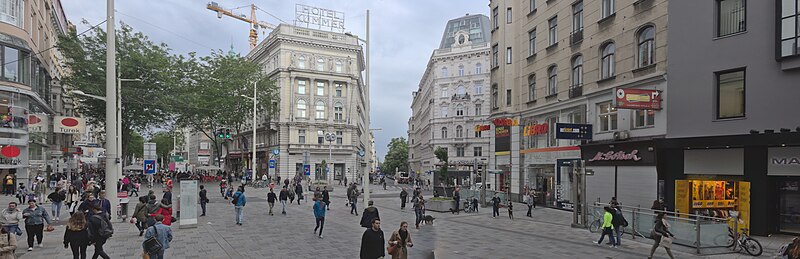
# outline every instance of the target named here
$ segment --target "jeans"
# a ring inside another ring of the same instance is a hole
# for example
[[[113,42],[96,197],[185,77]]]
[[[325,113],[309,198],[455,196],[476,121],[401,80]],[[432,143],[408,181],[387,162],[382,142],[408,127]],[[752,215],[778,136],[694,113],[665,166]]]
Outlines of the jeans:
[[[269,215],[270,215],[274,214],[272,212],[274,206],[274,202],[270,202],[268,203],[269,207]]]
[[[620,225],[616,226],[614,226],[614,228],[616,236],[616,244],[618,247],[621,243],[620,244],[622,233],[622,226]]]
[[[604,239],[606,235],[608,235],[610,240],[610,243],[615,245],[616,244],[615,241],[613,228],[609,227],[607,228],[603,228],[603,230],[600,238],[597,242],[598,244],[602,244],[602,242]]]
[[[325,218],[323,217],[317,217],[316,219],[316,223],[315,232],[315,234],[318,228],[319,230],[319,235],[322,236],[322,234],[324,226]]]
[[[86,259],[87,257],[86,253],[87,247],[86,243],[82,245],[70,244],[70,247],[72,251],[73,255],[73,259]]]
[[[416,221],[415,225],[418,226],[419,226],[419,223],[422,222],[423,218],[422,208],[415,208]]]
[[[357,206],[357,198],[353,198],[351,201],[351,209],[350,213],[353,214],[355,212],[356,215],[358,215]]]
[[[455,203],[455,212],[459,212],[460,203],[460,199],[454,199]]]
[[[54,202],[51,204],[52,210],[52,214],[55,218],[59,218],[63,202]]]
[[[282,200],[280,201],[282,205],[282,212],[283,214],[287,213],[285,211],[285,207],[287,203],[287,201],[286,200]]]
[[[4,225],[3,228],[9,233],[13,233],[17,235],[17,236],[21,236],[23,233],[18,224],[11,224],[7,225]]]
[[[99,256],[105,259],[110,259],[110,258],[105,252],[102,246],[106,243],[107,239],[101,239],[99,240],[95,240],[94,247],[95,247],[95,251],[93,255],[92,259],[97,259],[98,257]]]
[[[528,205],[528,210],[527,215],[528,217],[532,217],[532,206],[534,205]]]
[[[407,201],[405,200],[407,199],[401,199],[401,209],[404,209]]]
[[[204,202],[200,202],[201,207],[202,211],[202,214],[200,215],[205,215],[206,213],[206,204],[208,203]]]
[[[493,205],[492,210],[493,208],[493,217],[499,216],[499,206]]]
[[[39,224],[37,225],[27,225],[25,226],[27,234],[27,239],[28,247],[33,247],[34,245],[34,238],[35,236],[38,242],[37,244],[41,244],[42,243],[43,235],[44,224]]]
[[[164,257],[164,250],[162,250],[156,253],[153,253],[149,254],[151,259],[163,259]]]
[[[236,223],[241,224],[243,223],[243,206],[235,206],[236,218]]]

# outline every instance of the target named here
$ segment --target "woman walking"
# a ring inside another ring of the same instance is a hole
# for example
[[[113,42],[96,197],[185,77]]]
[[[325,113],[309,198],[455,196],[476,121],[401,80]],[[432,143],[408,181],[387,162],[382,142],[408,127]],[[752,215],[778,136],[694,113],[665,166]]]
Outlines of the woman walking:
[[[70,215],[74,214],[75,210],[77,209],[77,205],[80,200],[80,194],[76,188],[72,185],[70,185],[66,194],[65,200],[67,209],[69,211]]]
[[[132,217],[136,219],[136,226],[139,231],[139,236],[142,236],[144,231],[146,227],[147,211],[147,206],[148,196],[139,196],[139,202],[136,206]]]
[[[63,202],[66,198],[66,192],[59,188],[57,188],[54,192],[50,193],[47,198],[51,201],[51,211],[55,221],[58,222],[59,220],[61,210]]]
[[[601,245],[606,235],[608,235],[610,240],[610,244],[612,244],[616,249],[616,243],[614,239],[614,234],[612,226],[613,215],[613,211],[610,207],[606,206],[607,207],[604,207],[605,212],[603,218],[602,231],[600,239],[596,242],[597,245]]]
[[[167,198],[163,198],[160,203],[161,203],[161,207],[159,208],[155,214],[151,215],[151,217],[155,217],[155,215],[163,215],[164,217],[163,224],[169,226],[171,226],[172,220],[172,205],[167,203],[171,202]]]
[[[654,241],[654,243],[649,254],[648,259],[651,259],[657,248],[660,246],[664,247],[667,253],[670,258],[675,259],[671,252],[670,245],[671,247],[671,239],[675,237],[669,230],[669,225],[664,217],[665,213],[659,213],[656,217],[655,224],[653,231],[651,234]],[[670,240],[668,244],[666,243],[662,244],[662,241],[666,240],[668,237]]]
[[[75,212],[70,218],[67,225],[63,242],[65,248],[71,248],[73,256],[73,259],[86,259],[86,250],[89,243],[89,236],[85,214],[81,212]]]
[[[408,259],[408,247],[413,247],[413,242],[411,238],[410,232],[408,230],[408,222],[402,221],[399,230],[393,232],[388,242],[390,246],[395,246],[393,253],[391,253],[393,259]]]
[[[45,227],[45,221],[49,227],[51,223],[50,218],[45,209],[37,205],[36,200],[28,200],[29,207],[23,210],[23,216],[25,219],[27,238],[28,247],[28,251],[32,251],[34,244],[34,237],[36,237],[38,246],[43,247],[42,243],[44,227]]]
[[[12,259],[16,258],[15,252],[17,245],[17,241],[16,236],[11,234],[12,233],[7,232],[5,228],[1,228],[0,231],[0,259]]]

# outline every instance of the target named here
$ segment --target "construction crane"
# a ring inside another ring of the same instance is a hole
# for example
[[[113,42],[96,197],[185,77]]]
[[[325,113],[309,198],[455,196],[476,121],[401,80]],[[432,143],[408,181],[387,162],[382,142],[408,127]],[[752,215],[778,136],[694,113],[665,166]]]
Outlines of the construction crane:
[[[248,5],[234,8],[232,9],[225,9],[221,7],[215,2],[211,2],[207,4],[207,9],[217,12],[217,17],[221,19],[223,15],[227,16],[246,22],[250,24],[249,41],[251,50],[255,48],[258,44],[258,40],[257,29],[268,29],[273,30],[277,27],[270,23],[262,21],[257,20],[256,15],[256,9],[266,12],[253,4]],[[240,9],[250,7],[250,15],[249,17],[244,14],[235,14],[234,11]]]

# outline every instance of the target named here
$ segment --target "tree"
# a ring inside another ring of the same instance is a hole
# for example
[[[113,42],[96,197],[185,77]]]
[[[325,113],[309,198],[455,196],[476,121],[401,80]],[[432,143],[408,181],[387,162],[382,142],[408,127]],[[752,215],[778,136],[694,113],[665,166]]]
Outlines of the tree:
[[[434,154],[438,160],[444,164],[440,167],[439,173],[439,177],[440,181],[445,181],[446,179],[449,166],[448,154],[448,150],[445,148],[441,147],[437,147],[435,151],[434,150]]]
[[[381,167],[386,174],[393,175],[395,174],[396,170],[402,172],[408,172],[408,144],[405,138],[401,137],[397,138],[392,138],[390,142],[387,146],[389,150],[385,156],[384,161]]]
[[[143,157],[143,149],[144,139],[141,135],[136,132],[131,132],[131,135],[129,139],[129,144],[126,146],[125,153],[136,157],[141,158]]]
[[[154,134],[150,137],[149,142],[152,142],[156,144],[156,152],[159,159],[166,162],[170,161],[170,156],[175,146],[174,145],[176,141],[179,146],[183,141],[183,134],[177,134],[177,136],[175,132],[161,131]]]

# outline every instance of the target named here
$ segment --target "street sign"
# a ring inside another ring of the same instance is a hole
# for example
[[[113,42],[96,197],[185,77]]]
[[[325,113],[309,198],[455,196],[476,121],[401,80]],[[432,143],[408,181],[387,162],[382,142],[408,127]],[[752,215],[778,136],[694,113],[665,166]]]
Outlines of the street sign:
[[[271,169],[275,168],[275,165],[276,161],[272,159],[270,160],[269,161],[269,168]]]
[[[304,172],[306,176],[310,176],[310,165],[304,165]]]
[[[156,171],[156,160],[144,160],[144,167],[143,169],[145,174],[146,174],[150,175],[155,173]]]
[[[592,140],[592,124],[583,124],[561,123],[556,123],[556,139],[585,139]]]
[[[273,149],[272,152],[272,154],[276,156],[280,154],[280,150],[278,149]]]

